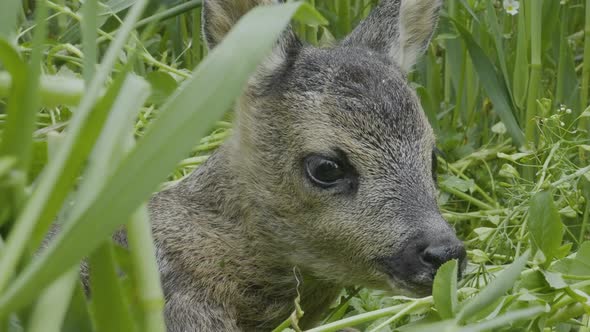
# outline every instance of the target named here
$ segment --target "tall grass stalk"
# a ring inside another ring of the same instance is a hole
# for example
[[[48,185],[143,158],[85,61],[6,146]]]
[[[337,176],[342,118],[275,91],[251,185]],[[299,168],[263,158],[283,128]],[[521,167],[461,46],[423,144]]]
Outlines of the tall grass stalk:
[[[560,103],[561,104],[565,104],[565,99],[564,94],[566,75],[566,63],[567,59],[566,57],[567,53],[568,41],[567,37],[568,19],[568,3],[567,1],[562,5],[560,6],[561,10],[560,21],[560,44],[559,48],[558,69],[556,87],[556,93],[554,103],[554,107],[558,107]]]
[[[580,102],[581,110],[585,110],[588,105],[588,97],[590,86],[590,0],[586,0],[585,9],[584,41],[584,49],[583,62],[581,83]],[[579,123],[579,127],[590,132],[590,121],[588,117],[583,117]]]
[[[542,56],[541,52],[542,30],[542,10],[543,0],[528,0],[526,4],[529,11],[528,19],[530,20],[530,36],[531,54],[530,73],[526,109],[525,135],[527,142],[531,147],[535,146],[536,134],[537,99],[540,87],[542,66],[541,60]]]

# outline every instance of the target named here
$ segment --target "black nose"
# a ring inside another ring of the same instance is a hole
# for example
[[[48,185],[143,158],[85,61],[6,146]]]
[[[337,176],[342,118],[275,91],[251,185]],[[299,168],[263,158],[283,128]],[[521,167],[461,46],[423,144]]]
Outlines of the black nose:
[[[424,250],[421,254],[421,259],[424,264],[430,267],[435,271],[443,264],[448,261],[452,259],[458,259],[459,267],[463,266],[466,256],[466,252],[464,247],[462,243],[458,243],[453,241],[453,243],[444,243],[432,244],[424,249]]]

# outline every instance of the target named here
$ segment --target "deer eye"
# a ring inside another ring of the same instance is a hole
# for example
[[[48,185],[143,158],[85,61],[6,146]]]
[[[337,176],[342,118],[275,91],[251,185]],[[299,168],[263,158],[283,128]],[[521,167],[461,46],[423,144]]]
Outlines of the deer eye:
[[[311,155],[306,157],[304,162],[306,175],[313,184],[324,189],[332,187],[336,185],[346,178],[346,173],[344,167],[338,161],[325,157],[317,155]]]

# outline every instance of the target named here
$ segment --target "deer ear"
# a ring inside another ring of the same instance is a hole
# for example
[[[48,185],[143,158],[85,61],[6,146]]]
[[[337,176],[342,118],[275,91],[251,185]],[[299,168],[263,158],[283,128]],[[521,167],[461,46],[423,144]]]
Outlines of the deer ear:
[[[204,0],[202,11],[202,27],[203,37],[209,49],[214,48],[225,36],[241,17],[256,6],[277,4],[282,0]],[[282,34],[273,50],[261,64],[256,72],[251,79],[251,83],[264,76],[270,74],[286,61],[289,56],[296,53],[303,46],[289,26]]]
[[[357,28],[343,41],[343,45],[347,46],[366,47],[388,55],[403,71],[408,72],[425,50],[431,38],[438,19],[438,15],[442,0],[383,0]]]
[[[210,49],[214,48],[223,38],[241,17],[250,10],[259,5],[270,4],[272,0],[204,0],[202,10],[202,28],[203,38]]]

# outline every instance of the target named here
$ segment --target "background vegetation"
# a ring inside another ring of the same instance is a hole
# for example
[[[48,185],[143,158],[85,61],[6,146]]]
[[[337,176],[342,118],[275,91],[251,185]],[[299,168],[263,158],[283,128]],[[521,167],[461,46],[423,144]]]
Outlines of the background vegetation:
[[[180,180],[198,166],[231,134],[231,104],[247,77],[291,18],[298,34],[310,43],[325,47],[348,33],[377,3],[372,0],[309,0],[307,5],[293,4],[258,10],[248,15],[216,50],[208,55],[200,39],[200,1],[144,0],[2,0],[0,8],[0,331],[163,331],[162,300],[145,210],[142,204],[157,188]],[[438,29],[424,59],[409,76],[437,133],[440,151],[440,201],[444,216],[453,223],[468,248],[469,266],[462,280],[456,283],[456,262],[445,263],[436,277],[433,297],[412,299],[364,289],[347,289],[316,331],[334,331],[350,325],[366,331],[418,330],[423,331],[590,331],[590,165],[590,111],[587,107],[590,78],[590,0],[522,0],[448,0],[445,5]],[[86,255],[93,268],[92,300],[86,301],[78,281],[77,264]],[[35,260],[31,259],[56,215],[63,230],[52,245]],[[123,223],[129,228],[130,253],[110,243],[109,235]],[[276,329],[296,329],[301,310],[294,302],[294,314]],[[123,278],[116,275],[119,268],[127,273]]]

